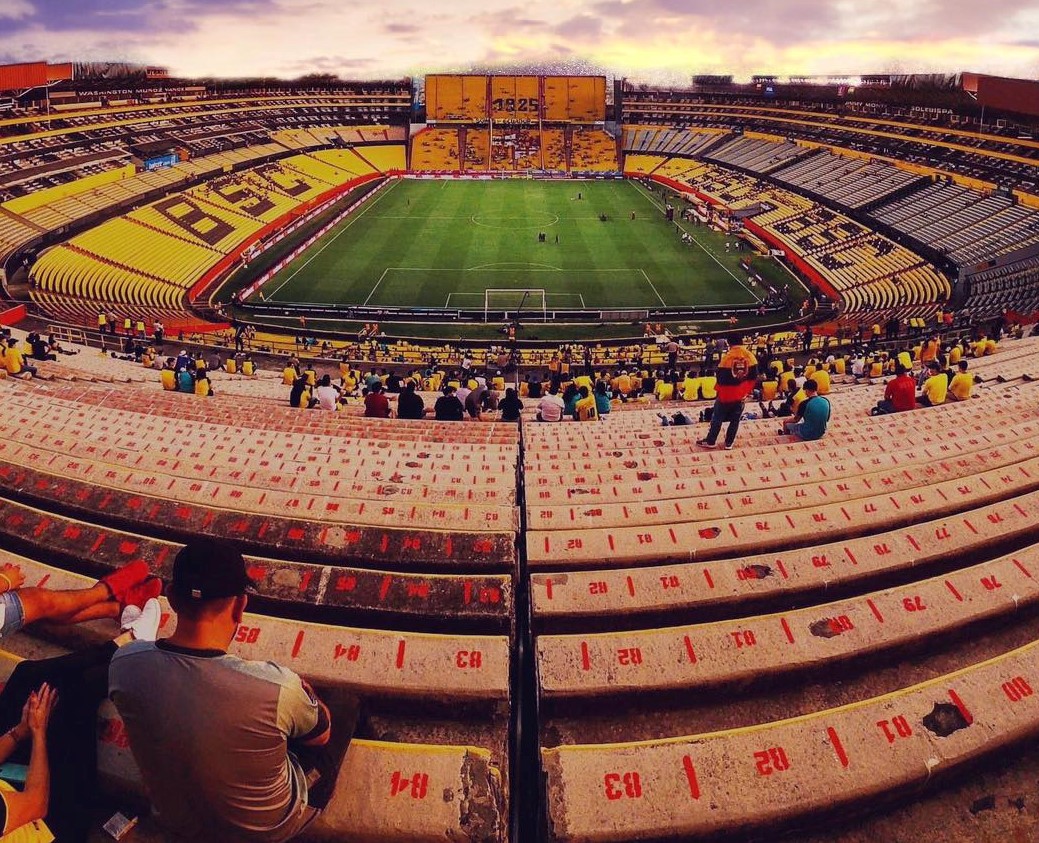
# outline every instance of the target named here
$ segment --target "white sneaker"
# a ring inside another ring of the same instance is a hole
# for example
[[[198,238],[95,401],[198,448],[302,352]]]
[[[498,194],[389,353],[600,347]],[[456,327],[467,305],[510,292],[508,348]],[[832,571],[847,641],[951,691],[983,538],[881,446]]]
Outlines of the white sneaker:
[[[129,604],[122,613],[120,624],[123,630],[132,632],[136,640],[150,641],[154,642],[157,638],[158,630],[161,619],[161,607],[157,598],[151,598],[145,604],[143,609]]]

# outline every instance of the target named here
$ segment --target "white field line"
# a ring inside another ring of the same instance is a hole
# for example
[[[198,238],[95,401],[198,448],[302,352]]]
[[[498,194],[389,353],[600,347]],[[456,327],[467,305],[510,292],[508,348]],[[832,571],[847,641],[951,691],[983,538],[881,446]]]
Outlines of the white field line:
[[[337,240],[339,236],[343,233],[372,208],[386,195],[394,189],[401,181],[397,180],[383,191],[351,219],[334,236],[303,263],[281,284],[269,293],[264,295],[268,298],[272,298],[287,284],[291,281],[329,246]]]
[[[720,262],[716,256],[711,252],[694,236],[690,234],[695,245],[711,258],[714,262],[750,293],[754,300],[760,302],[761,300],[749,286],[740,278]],[[654,197],[640,185],[636,188],[648,201],[660,210],[663,211],[664,206],[656,201]],[[689,233],[686,228],[676,221],[676,223],[683,232]]]
[[[663,307],[667,307],[666,303],[660,295],[657,289],[644,269],[639,270],[651,288]]]

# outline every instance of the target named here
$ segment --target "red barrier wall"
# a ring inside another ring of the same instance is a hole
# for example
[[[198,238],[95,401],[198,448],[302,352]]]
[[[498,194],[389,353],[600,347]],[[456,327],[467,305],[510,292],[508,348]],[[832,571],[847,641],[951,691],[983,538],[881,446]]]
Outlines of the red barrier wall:
[[[12,326],[18,323],[27,317],[27,308],[23,305],[19,305],[0,312],[0,325],[8,326]]]

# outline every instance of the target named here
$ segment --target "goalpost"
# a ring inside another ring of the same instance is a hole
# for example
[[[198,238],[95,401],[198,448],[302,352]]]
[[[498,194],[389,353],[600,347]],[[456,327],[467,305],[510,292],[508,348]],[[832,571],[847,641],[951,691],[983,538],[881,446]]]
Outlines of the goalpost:
[[[499,312],[504,311],[508,320],[511,312],[512,318],[516,318],[527,308],[527,313],[540,313],[541,321],[548,322],[547,301],[547,296],[545,288],[487,288],[484,294],[484,321],[488,323],[490,311]]]

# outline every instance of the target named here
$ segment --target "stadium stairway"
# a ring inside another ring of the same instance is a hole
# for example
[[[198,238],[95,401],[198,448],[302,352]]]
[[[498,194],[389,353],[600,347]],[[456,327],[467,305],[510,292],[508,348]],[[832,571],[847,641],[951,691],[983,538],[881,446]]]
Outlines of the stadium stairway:
[[[294,410],[261,396],[220,391],[214,400],[161,392],[150,372],[121,361],[82,354],[45,366],[53,380],[0,382],[0,561],[20,566],[29,584],[75,588],[134,558],[165,579],[180,545],[198,532],[228,536],[244,549],[258,589],[232,648],[239,655],[285,662],[321,687],[361,694],[366,714],[345,761],[336,800],[312,838],[376,841],[587,841],[686,840],[826,829],[830,839],[852,841],[849,816],[880,829],[892,814],[911,826],[937,814],[959,834],[973,820],[950,820],[934,800],[976,791],[975,777],[952,776],[970,764],[985,783],[999,774],[1027,780],[1039,763],[1013,760],[1039,733],[1039,653],[1033,632],[1039,617],[1039,386],[1030,381],[1036,344],[1022,340],[970,365],[983,379],[972,401],[874,419],[868,413],[884,386],[834,383],[831,433],[819,443],[788,443],[771,420],[745,422],[733,452],[696,450],[703,426],[661,428],[657,407],[629,406],[594,425],[516,425],[386,421]],[[101,711],[100,759],[112,806],[146,810],[122,725],[108,706]],[[11,656],[60,652],[113,634],[102,623],[70,630],[39,626],[4,639]],[[222,384],[259,382],[219,373]],[[144,822],[139,839],[158,839]]]

